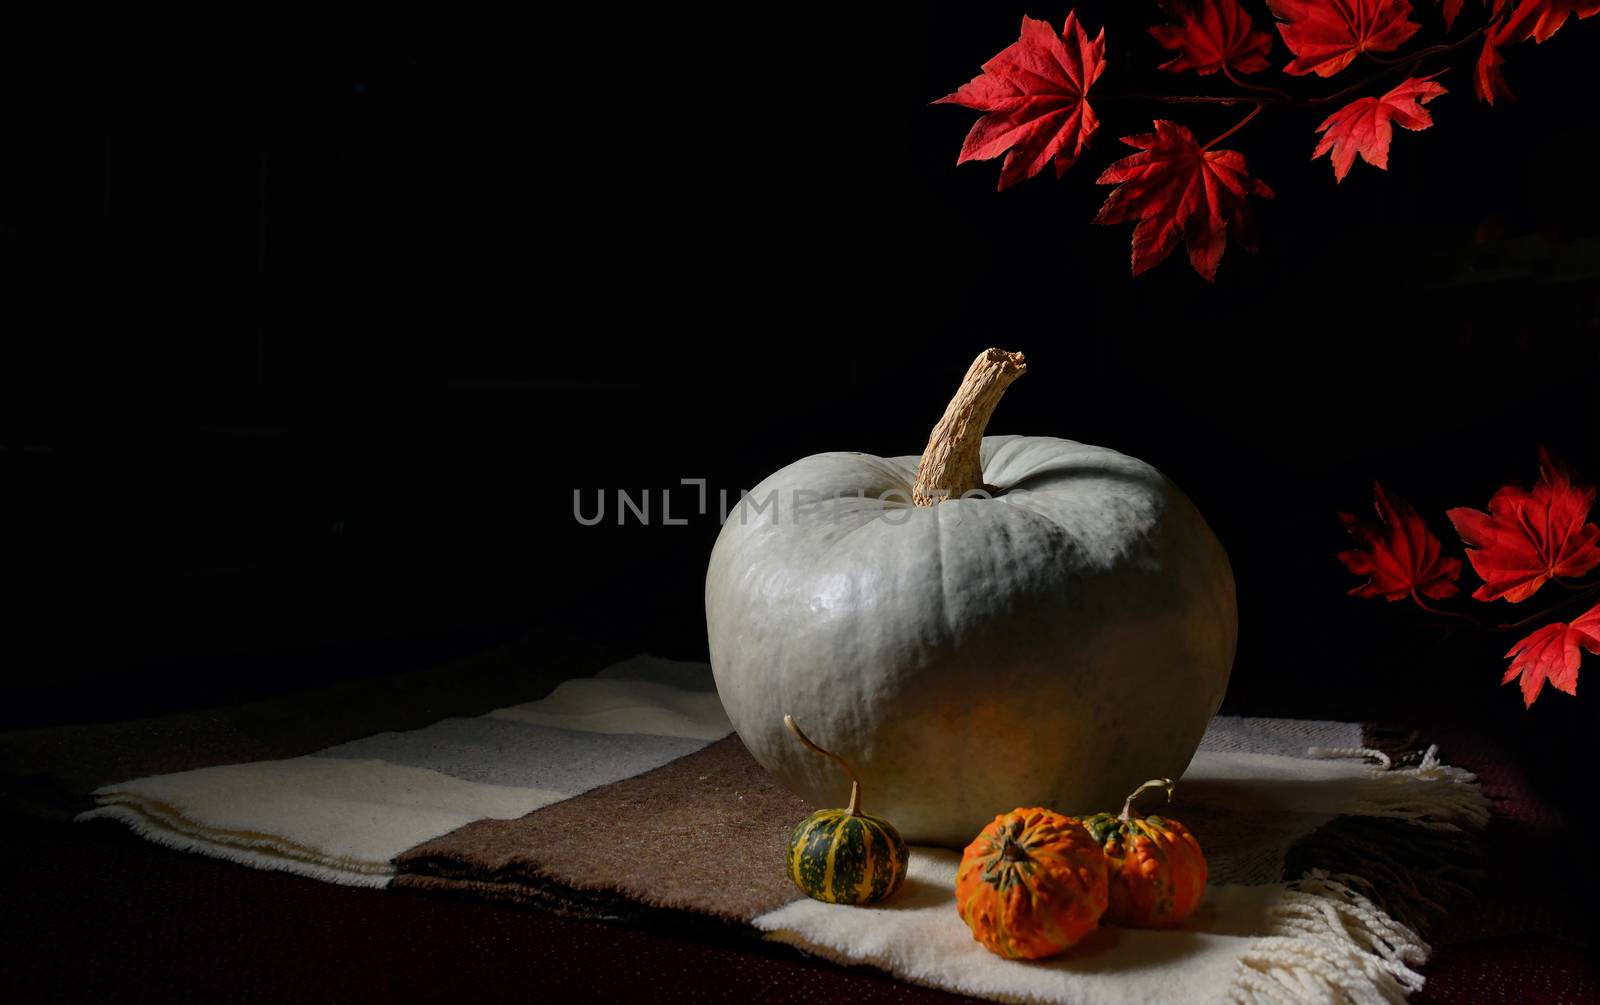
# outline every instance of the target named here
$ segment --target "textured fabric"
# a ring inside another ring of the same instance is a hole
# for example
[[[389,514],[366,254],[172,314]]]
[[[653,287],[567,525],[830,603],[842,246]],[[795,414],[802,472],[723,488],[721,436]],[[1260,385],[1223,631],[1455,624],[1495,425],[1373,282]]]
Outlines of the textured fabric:
[[[140,814],[139,832],[165,843],[263,865],[339,881],[382,884],[398,860],[408,888],[524,902],[575,913],[629,918],[643,909],[749,923],[782,941],[840,961],[871,964],[908,980],[1003,1000],[1100,1002],[1173,1000],[1334,1001],[1343,997],[1396,1000],[1418,987],[1426,946],[1364,896],[1359,873],[1348,881],[1315,871],[1288,886],[1280,882],[1290,847],[1338,817],[1357,814],[1413,823],[1418,837],[1480,823],[1487,813],[1472,778],[1429,759],[1403,772],[1372,767],[1359,756],[1360,729],[1350,724],[1219,719],[1182,780],[1174,815],[1189,822],[1213,862],[1213,888],[1187,928],[1167,933],[1102,933],[1052,966],[1002,961],[977,949],[950,902],[955,853],[922,847],[913,852],[913,883],[881,907],[847,908],[805,900],[779,880],[786,834],[808,809],[775,786],[731,736],[711,751],[686,753],[729,731],[708,682],[709,668],[634,661],[645,681],[621,677],[628,667],[563,685],[542,700],[404,733],[381,734],[289,762],[222,767],[104,787],[97,815]],[[1349,760],[1320,760],[1283,755],[1306,741],[1359,755]],[[323,777],[325,789],[304,788],[320,810],[296,813],[294,775]],[[269,821],[258,820],[262,771],[281,795]],[[335,779],[349,771],[378,771],[363,785],[341,791]],[[414,849],[401,848],[398,821],[409,815]],[[541,809],[525,817],[515,811],[518,797]],[[409,812],[401,789],[422,791]],[[429,780],[397,782],[405,772],[424,772]]]
[[[1390,780],[1406,782],[1414,776],[1381,774],[1359,760],[1322,760],[1201,748],[1178,783],[1174,805],[1164,811],[1183,821],[1204,841],[1212,883],[1272,883],[1283,877],[1286,857],[1294,844],[1343,814],[1384,814],[1383,800],[1400,794]],[[1229,719],[1219,718],[1220,728],[1239,736]],[[1270,735],[1270,728],[1253,727],[1262,736]]]
[[[1468,774],[1432,763],[1407,772],[1381,772],[1353,760],[1328,761],[1201,749],[1178,784],[1180,800],[1166,812],[1188,824],[1207,853],[1212,879],[1201,908],[1177,931],[1136,931],[1102,928],[1058,959],[1040,964],[1001,960],[977,945],[956,911],[953,882],[959,854],[938,849],[914,848],[906,890],[881,908],[849,907],[799,899],[752,922],[771,937],[843,963],[870,963],[915,983],[1005,1001],[1096,1003],[1398,1001],[1423,983],[1417,969],[1428,950],[1418,934],[1390,918],[1364,895],[1360,876],[1333,878],[1314,868],[1295,884],[1278,883],[1294,844],[1339,816],[1370,813],[1409,825],[1404,841],[1426,844],[1434,833],[1454,835],[1487,819],[1483,798]],[[1225,725],[1235,736],[1250,732]]]
[[[731,726],[714,691],[693,689],[652,681],[604,679],[582,679],[565,682],[542,701],[492,711],[487,718],[597,733],[684,737],[710,741],[729,734]]]
[[[591,673],[627,655],[608,644],[542,630],[517,642],[452,663],[394,675],[353,681],[240,705],[123,722],[38,728],[0,734],[0,808],[66,821],[94,804],[93,790],[107,783],[226,764],[303,756],[335,744],[383,731],[416,729],[448,716],[476,716],[496,708],[540,699],[566,679]],[[626,661],[665,668],[682,664],[647,659]]]
[[[595,733],[530,725],[518,720],[501,721],[493,715],[481,718],[444,720],[419,730],[400,733],[390,732],[332,747],[317,753],[317,759],[378,760],[391,764],[419,767],[457,779],[491,785],[544,789],[569,795],[632,776],[700,749],[705,743],[697,737],[653,734]]]
[[[1300,758],[1311,748],[1358,748],[1363,746],[1363,730],[1361,724],[1323,720],[1301,720],[1253,717],[1217,717],[1208,727],[1199,749],[1210,752],[1268,754]]]
[[[680,914],[624,926],[444,898],[379,894],[182,854],[130,837],[124,828],[106,821],[77,827],[8,814],[0,827],[12,867],[0,873],[0,926],[8,989],[28,1000],[419,1001],[458,997],[464,985],[476,996],[512,996],[540,1001],[743,1002],[804,1003],[847,1001],[864,1005],[951,1004],[976,1000],[904,983],[868,967],[843,968],[775,943],[762,944],[729,927],[691,929]],[[1486,832],[1486,879],[1437,926],[1425,987],[1411,999],[1413,1005],[1549,1005],[1600,1002],[1600,976],[1592,950],[1572,940],[1587,909],[1562,885],[1525,883],[1528,847],[1554,857],[1590,854],[1586,834],[1560,829],[1558,816],[1514,756],[1484,730],[1430,723],[1421,733],[1479,776],[1495,803],[1495,817]],[[132,748],[135,766],[157,755]]]
[[[392,873],[391,858],[417,843],[483,817],[516,817],[565,797],[564,793],[543,789],[484,785],[426,770],[373,760],[344,760],[308,757],[211,768],[139,780],[98,790],[100,806],[79,816],[80,821],[105,818],[123,821],[144,837],[178,849],[203,853],[262,868],[280,868],[327,881],[381,887]]]
[[[418,730],[383,733],[341,744],[306,757],[203,768],[116,783],[95,789],[96,806],[77,819],[115,819],[155,842],[256,867],[294,872],[320,880],[367,886],[386,886],[394,872],[393,859],[409,848],[474,821],[508,819],[681,758],[731,730],[713,692],[705,687],[710,668],[698,664],[683,682],[698,685],[694,690],[648,681],[578,679],[561,684],[542,700],[494,710],[481,717],[445,719]],[[676,669],[662,661],[631,661],[649,672]],[[637,732],[620,731],[630,719],[640,726]]]
[[[594,674],[594,679],[618,679],[644,681],[669,685],[691,691],[715,692],[715,681],[704,663],[688,661],[671,660],[644,654],[640,654],[605,667]]]
[[[1147,1005],[1228,1001],[1241,956],[1272,927],[1272,912],[1279,899],[1280,887],[1235,885],[1209,888],[1202,908],[1181,931],[1144,931],[1102,926],[1067,953],[1047,961],[1023,962],[1002,959],[977,944],[957,914],[953,892],[958,853],[917,847],[913,854],[905,888],[888,909],[846,908],[803,899],[755,920],[755,925],[776,939],[844,963],[872,962],[890,972],[920,984],[996,1000]]]
[[[401,854],[394,884],[401,888],[480,895],[492,899],[552,906],[563,912],[604,916],[627,915],[629,902],[697,912],[740,923],[790,902],[798,895],[782,866],[792,826],[811,812],[805,802],[782,788],[751,758],[735,735],[691,755],[638,777],[566,801],[517,820],[481,820]]]
[[[622,912],[621,899],[745,920],[798,896],[781,871],[789,832],[812,808],[782,788],[752,760],[737,737],[730,737],[696,754],[615,786],[603,787],[520,820],[485,820],[429,842],[399,857],[397,883],[415,888],[467,890],[496,899],[545,903],[554,889],[565,889],[571,911]],[[1173,811],[1205,840],[1213,883],[1273,883],[1282,878],[1288,848],[1358,803],[1377,783],[1370,769],[1358,761],[1314,761],[1201,749],[1181,782]],[[1218,719],[1212,730],[1230,737],[1257,735],[1277,743],[1300,730],[1293,722]],[[708,842],[726,849],[715,856],[684,854],[691,844],[701,853]],[[721,880],[731,861],[740,862],[738,884]]]
[[[1173,814],[1189,821],[1209,852],[1214,882],[1205,906],[1182,932],[1103,932],[1053,965],[1020,964],[993,957],[975,944],[955,913],[951,885],[957,855],[939,849],[915,848],[907,888],[878,908],[842,908],[801,898],[780,876],[787,834],[809,808],[779,788],[733,737],[663,768],[552,806],[519,820],[478,822],[402,855],[395,887],[524,903],[571,914],[641,919],[640,907],[664,908],[727,919],[748,919],[771,937],[843,963],[870,963],[917,983],[1004,1000],[1108,1002],[1123,1001],[1223,1000],[1250,990],[1240,971],[1255,965],[1268,1002],[1299,954],[1345,953],[1346,972],[1324,987],[1329,996],[1349,990],[1396,999],[1419,980],[1411,968],[1424,957],[1420,940],[1342,884],[1323,883],[1317,896],[1280,884],[1291,848],[1347,813],[1366,812],[1407,828],[1480,822],[1482,797],[1463,775],[1435,765],[1426,772],[1380,772],[1360,758],[1320,760],[1281,754],[1313,747],[1358,749],[1363,733],[1357,724],[1225,718],[1216,720],[1181,782]],[[1410,808],[1416,791],[1439,787],[1460,798],[1430,819]],[[1352,949],[1351,929],[1385,948],[1375,955]],[[764,902],[774,906],[759,917],[749,913]],[[1323,941],[1304,946],[1306,931]]]
[[[760,939],[752,929],[687,929],[678,921],[626,926],[459,899],[392,894],[307,880],[287,873],[249,869],[131,839],[123,828],[105,821],[82,825],[2,816],[7,851],[29,866],[0,871],[0,940],[8,997],[22,1002],[107,1002],[412,1003],[477,999],[543,1003],[809,1003],[845,1001],[875,1005],[957,1005],[965,1000],[903,983],[869,967],[847,970]]]

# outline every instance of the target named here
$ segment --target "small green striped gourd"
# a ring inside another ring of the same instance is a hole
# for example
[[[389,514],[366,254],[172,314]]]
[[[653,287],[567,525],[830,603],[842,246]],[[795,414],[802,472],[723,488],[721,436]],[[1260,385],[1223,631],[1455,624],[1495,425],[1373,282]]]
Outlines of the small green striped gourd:
[[[791,833],[787,855],[787,874],[802,892],[819,901],[851,905],[865,905],[892,895],[902,884],[907,873],[908,848],[896,829],[886,820],[860,811],[860,783],[844,759],[816,745],[799,730],[792,717],[785,715],[785,724],[807,747],[837,762],[853,780],[849,808],[817,810],[805,819]]]

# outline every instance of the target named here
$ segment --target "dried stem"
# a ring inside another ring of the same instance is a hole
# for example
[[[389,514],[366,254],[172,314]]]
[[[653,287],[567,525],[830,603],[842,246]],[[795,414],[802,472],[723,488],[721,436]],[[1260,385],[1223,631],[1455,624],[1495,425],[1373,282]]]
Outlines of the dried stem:
[[[1253,110],[1232,127],[1208,142],[1202,147],[1202,151],[1207,150],[1236,133],[1260,113],[1263,107],[1262,103],[1257,103]]]
[[[980,449],[984,431],[995,407],[1008,386],[1027,371],[1024,354],[990,348],[976,358],[932,433],[921,457],[912,493],[912,502],[918,506],[931,506],[947,499],[957,499],[970,492],[983,489]]]
[[[1257,84],[1242,80],[1235,76],[1231,68],[1224,62],[1222,66],[1222,71],[1225,77],[1236,86],[1245,89],[1272,95],[1285,102],[1294,102],[1293,96],[1284,91],[1270,86]]]
[[[1492,630],[1501,631],[1508,631],[1523,628],[1530,624],[1543,619],[1558,610],[1571,604],[1575,601],[1583,600],[1600,594],[1600,583],[1593,583],[1570,594],[1565,598],[1533,615],[1516,622],[1497,625]]]
[[[1453,52],[1468,45],[1495,25],[1494,18],[1474,31],[1454,41],[1435,45],[1393,59],[1364,54],[1372,61],[1381,65],[1381,69],[1350,85],[1330,94],[1305,98],[1296,98],[1285,91],[1240,80],[1224,65],[1223,70],[1228,80],[1236,86],[1260,93],[1256,95],[1187,95],[1138,93],[1091,95],[1094,102],[1149,101],[1171,104],[1214,104],[1230,106],[1248,102],[1295,107],[1313,107],[1334,103],[1360,91],[1402,69],[1411,69],[1424,60],[1434,56]]]
[[[1170,778],[1160,778],[1144,782],[1132,793],[1128,796],[1118,818],[1124,821],[1132,819],[1134,802],[1142,794],[1150,789],[1160,788],[1165,790],[1168,802],[1170,802],[1173,794],[1174,784]]]
[[[1414,588],[1411,592],[1411,599],[1423,610],[1436,616],[1457,618],[1476,625],[1482,625],[1478,620],[1464,613],[1445,610],[1431,606],[1423,600]]]
[[[1544,620],[1561,609],[1580,601],[1600,595],[1600,581],[1574,584],[1553,579],[1549,581],[1569,590],[1569,595],[1516,622],[1491,624],[1467,614],[1435,607],[1427,603],[1413,590],[1411,597],[1420,608],[1432,615],[1465,621],[1474,628],[1481,631],[1500,632],[1515,631]]]
[[[857,776],[849,764],[840,756],[819,746],[808,738],[799,728],[791,715],[787,714],[783,717],[785,725],[800,741],[813,751],[834,761],[843,769],[852,782],[851,794],[847,812],[851,816],[861,816],[861,787]]]

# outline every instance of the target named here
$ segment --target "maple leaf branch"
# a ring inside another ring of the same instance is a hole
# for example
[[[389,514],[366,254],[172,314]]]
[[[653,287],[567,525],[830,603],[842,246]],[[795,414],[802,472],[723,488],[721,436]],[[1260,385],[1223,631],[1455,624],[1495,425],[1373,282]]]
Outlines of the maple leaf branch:
[[[1548,581],[1564,589],[1576,592],[1583,592],[1593,588],[1594,584],[1582,581],[1572,582],[1559,578],[1553,578]]]
[[[1250,102],[1293,107],[1314,107],[1337,102],[1361,91],[1401,70],[1411,70],[1428,58],[1456,51],[1470,44],[1496,25],[1498,17],[1492,17],[1489,21],[1455,41],[1436,44],[1395,59],[1376,57],[1369,52],[1364,54],[1371,60],[1382,65],[1381,69],[1335,92],[1326,95],[1297,98],[1279,89],[1240,80],[1224,65],[1223,72],[1229,81],[1240,88],[1260,92],[1254,95],[1192,95],[1133,92],[1122,94],[1093,95],[1096,102],[1149,101],[1171,104],[1214,104],[1229,106]]]
[[[1231,136],[1240,130],[1260,113],[1264,106],[1262,102],[1257,102],[1252,110],[1244,118],[1221,134],[1215,137],[1200,148],[1203,151],[1207,150]]]
[[[1455,618],[1466,621],[1480,628],[1485,627],[1482,622],[1468,614],[1436,608],[1425,602],[1414,588],[1410,594],[1411,599],[1424,611],[1437,616]]]
[[[1465,613],[1438,608],[1427,603],[1414,589],[1409,597],[1424,611],[1435,616],[1466,621],[1475,629],[1487,632],[1506,632],[1519,630],[1546,619],[1551,615],[1575,602],[1600,595],[1600,581],[1581,581],[1576,583],[1564,582],[1558,579],[1548,580],[1570,591],[1570,595],[1534,613],[1515,622],[1492,624]]]
[[[1526,618],[1516,622],[1494,625],[1492,631],[1509,631],[1524,628],[1577,601],[1600,595],[1600,582],[1578,587],[1567,597]]]
[[[1244,81],[1235,76],[1232,69],[1224,62],[1221,68],[1224,75],[1229,81],[1239,88],[1273,95],[1285,101],[1293,102],[1293,96],[1282,90],[1270,86]]]
[[[1439,43],[1409,54],[1393,57],[1378,56],[1369,50],[1362,52],[1363,56],[1370,61],[1384,66],[1396,66],[1418,62],[1431,56],[1450,52],[1462,47],[1481,35],[1494,25],[1495,21],[1491,20],[1472,32],[1453,42]]]
[[[1221,95],[1185,95],[1130,92],[1130,93],[1105,95],[1094,94],[1089,97],[1096,103],[1132,101],[1148,101],[1169,104],[1217,104],[1227,106],[1248,103],[1262,103],[1286,105],[1302,104],[1292,99],[1258,98],[1246,95],[1225,96]]]

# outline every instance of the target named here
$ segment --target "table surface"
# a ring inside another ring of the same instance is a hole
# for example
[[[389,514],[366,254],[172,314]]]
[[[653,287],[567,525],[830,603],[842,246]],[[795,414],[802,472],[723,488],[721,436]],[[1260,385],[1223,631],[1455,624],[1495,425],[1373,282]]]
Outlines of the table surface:
[[[53,997],[168,998],[217,997],[258,1000],[413,1000],[505,991],[549,1000],[954,1002],[968,999],[905,984],[867,968],[843,968],[755,938],[742,928],[644,928],[558,917],[523,908],[337,886],[164,849],[107,820],[78,825],[12,810],[0,814],[9,867],[0,881],[0,936],[6,985],[43,988]],[[1429,983],[1413,1002],[1600,1003],[1600,975],[1588,957],[1594,932],[1579,929],[1585,909],[1551,871],[1544,882],[1528,883],[1530,848],[1547,862],[1594,853],[1537,797],[1517,762],[1477,733],[1440,726],[1427,730],[1446,760],[1475,770],[1497,808],[1485,836],[1490,875],[1472,902],[1454,909],[1433,934],[1436,953],[1424,971]],[[492,663],[480,671],[451,671],[448,692],[436,690],[434,678],[412,683],[388,699],[419,723],[455,712],[440,703],[460,701],[473,680],[486,692],[471,699],[486,702],[518,668]],[[170,721],[159,730],[164,745],[181,733],[195,745],[189,756],[224,757],[246,732],[259,738],[262,721],[294,718],[277,706],[231,717],[207,714],[208,732]],[[89,757],[118,758],[134,746],[124,729],[99,751],[90,751],[80,733],[30,736],[21,750],[35,769],[52,749],[84,772],[113,770]],[[294,745],[321,745],[324,736],[300,723]],[[379,703],[364,698],[348,707],[371,710]],[[367,721],[341,727],[369,731]]]

